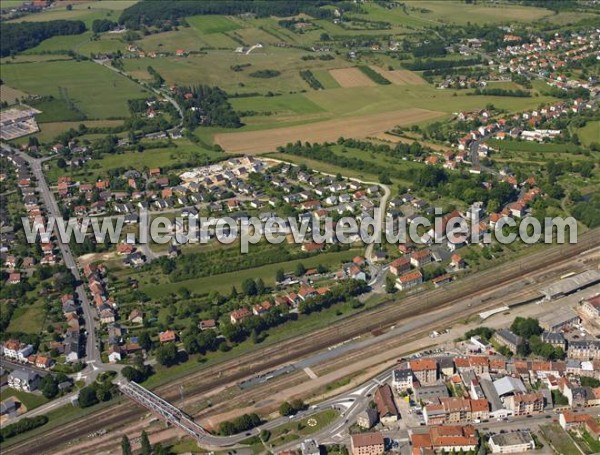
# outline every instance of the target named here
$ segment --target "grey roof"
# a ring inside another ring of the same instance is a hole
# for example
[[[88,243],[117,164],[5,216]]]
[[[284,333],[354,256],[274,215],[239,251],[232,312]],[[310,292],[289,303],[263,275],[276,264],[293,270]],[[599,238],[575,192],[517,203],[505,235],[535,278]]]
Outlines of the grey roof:
[[[510,343],[515,345],[519,345],[520,344],[522,339],[511,331],[506,329],[501,329],[496,332],[497,336],[505,340]]]
[[[565,339],[562,333],[558,332],[543,332],[541,338],[543,342],[552,343],[564,343]]]
[[[10,376],[14,378],[18,379],[21,381],[25,381],[29,382],[35,380],[35,378],[40,376],[37,373],[24,370],[14,370],[14,371],[10,373]]]
[[[533,443],[533,439],[529,431],[522,430],[520,431],[503,433],[494,435],[489,438],[495,443],[493,444],[503,447],[511,446],[514,445],[529,444]]]
[[[410,377],[412,377],[412,370],[410,369],[397,369],[393,371],[393,380],[397,382],[406,380]]]
[[[483,390],[484,394],[486,398],[489,402],[491,406],[491,411],[494,412],[504,408],[503,404],[491,380],[480,378],[480,384]]]
[[[506,376],[493,382],[494,387],[498,395],[501,397],[504,395],[518,393],[524,393],[527,391],[523,383],[520,379],[515,378],[508,376]]]
[[[600,282],[600,271],[594,270],[588,270],[586,271],[571,277],[560,280],[546,287],[541,289],[541,291],[547,299],[551,299],[561,295],[569,294],[577,290],[588,286],[595,283]]]
[[[309,439],[302,442],[301,447],[301,448],[303,455],[311,455],[320,454],[320,449],[318,443],[313,439]]]

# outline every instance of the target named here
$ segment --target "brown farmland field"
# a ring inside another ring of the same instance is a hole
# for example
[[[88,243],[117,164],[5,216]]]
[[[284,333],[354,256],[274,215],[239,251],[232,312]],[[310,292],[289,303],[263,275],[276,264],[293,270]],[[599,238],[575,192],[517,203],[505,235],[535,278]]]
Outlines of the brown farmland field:
[[[352,87],[374,86],[377,84],[358,68],[354,67],[347,68],[332,69],[328,71],[340,86],[345,88]]]
[[[398,125],[407,125],[421,122],[445,115],[446,113],[415,108],[411,109],[324,121],[304,125],[256,131],[225,133],[217,133],[213,140],[228,152],[257,154],[275,151],[277,147],[299,140],[315,143],[330,141],[335,141],[340,137],[364,138],[382,133]]]

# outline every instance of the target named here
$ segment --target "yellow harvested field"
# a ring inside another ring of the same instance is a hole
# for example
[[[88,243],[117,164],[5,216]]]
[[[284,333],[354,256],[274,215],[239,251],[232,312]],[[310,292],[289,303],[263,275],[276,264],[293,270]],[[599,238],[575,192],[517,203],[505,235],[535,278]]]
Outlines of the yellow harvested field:
[[[385,70],[379,67],[375,66],[371,66],[372,69],[380,74],[392,83],[396,85],[420,85],[425,84],[425,81],[417,74],[411,71],[405,70]]]
[[[0,101],[9,103],[9,105],[14,104],[17,98],[21,99],[28,96],[28,94],[19,90],[15,89],[4,84],[0,85]]]
[[[377,84],[359,69],[355,67],[346,68],[332,69],[328,71],[340,86],[345,88],[352,87],[374,86]]]
[[[298,140],[315,143],[336,141],[339,137],[364,138],[378,135],[398,125],[403,126],[421,122],[445,115],[446,113],[415,108],[404,110],[331,120],[297,126],[256,131],[225,133],[219,133],[214,136],[214,141],[222,147],[225,151],[234,153],[257,154],[272,152],[279,147]]]

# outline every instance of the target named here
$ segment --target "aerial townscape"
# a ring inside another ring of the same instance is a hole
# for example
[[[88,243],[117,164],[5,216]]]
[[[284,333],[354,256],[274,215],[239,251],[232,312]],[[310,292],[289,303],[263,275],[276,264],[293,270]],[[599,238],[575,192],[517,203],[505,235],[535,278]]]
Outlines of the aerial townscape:
[[[161,455],[191,454],[400,455],[528,453],[535,455],[600,455],[600,0],[0,0],[0,451],[3,455],[84,454]]]

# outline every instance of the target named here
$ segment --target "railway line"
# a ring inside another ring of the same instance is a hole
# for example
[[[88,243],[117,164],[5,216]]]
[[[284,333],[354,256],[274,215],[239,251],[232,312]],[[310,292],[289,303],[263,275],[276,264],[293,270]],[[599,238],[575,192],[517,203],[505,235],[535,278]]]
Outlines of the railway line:
[[[393,298],[373,309],[364,311],[337,322],[326,328],[313,332],[310,337],[302,336],[292,338],[275,345],[263,348],[239,358],[219,363],[187,376],[184,381],[187,397],[207,392],[308,355],[353,337],[390,327],[399,321],[446,308],[465,298],[482,297],[480,303],[471,308],[472,312],[492,304],[484,296],[522,280],[549,267],[556,268],[567,264],[582,253],[600,244],[600,230],[596,229],[581,235],[577,244],[548,247],[540,251],[463,279],[449,286],[427,291],[404,298],[400,306]],[[128,403],[111,406],[108,420],[104,418],[104,410],[100,416],[96,414],[78,421],[65,424],[59,429],[48,432],[47,437],[25,441],[4,448],[4,453],[33,454],[45,453],[73,439],[73,434],[84,434],[97,430],[105,420],[110,427],[122,427],[124,423],[143,415],[143,409],[132,408]],[[168,401],[176,400],[179,396],[180,382],[159,387],[153,391]]]

